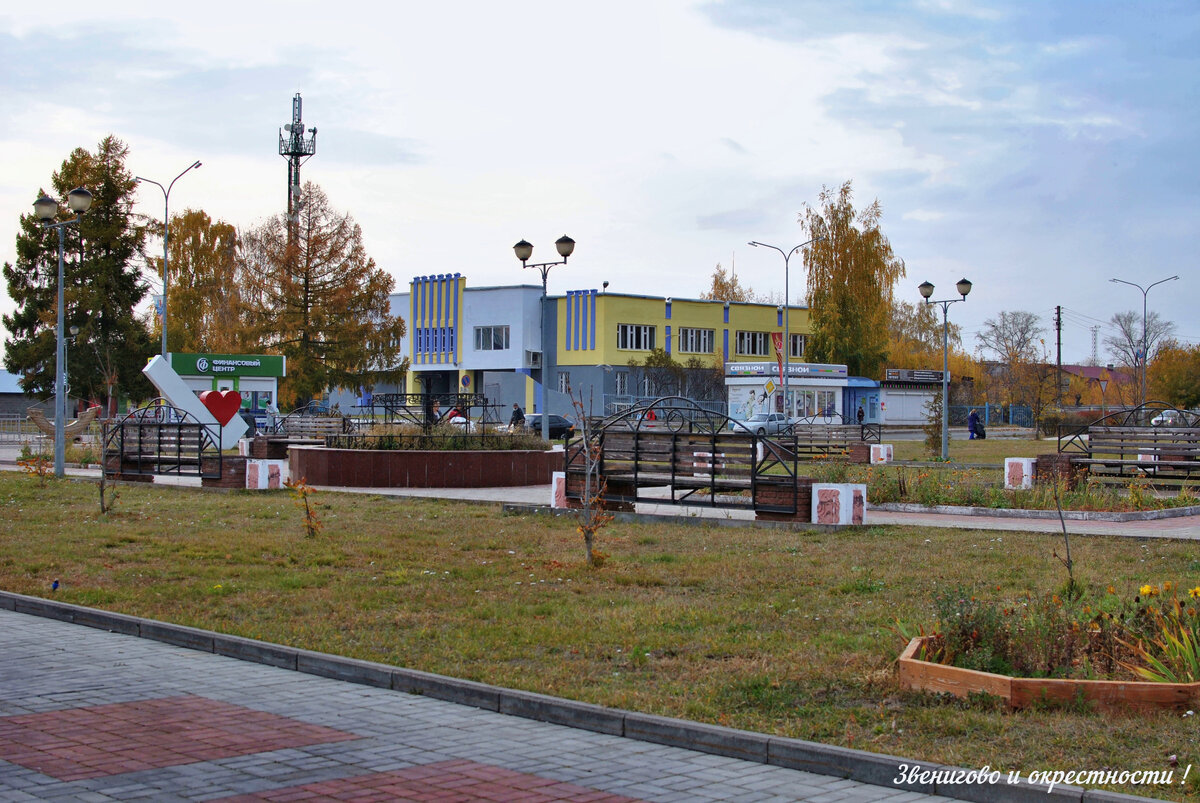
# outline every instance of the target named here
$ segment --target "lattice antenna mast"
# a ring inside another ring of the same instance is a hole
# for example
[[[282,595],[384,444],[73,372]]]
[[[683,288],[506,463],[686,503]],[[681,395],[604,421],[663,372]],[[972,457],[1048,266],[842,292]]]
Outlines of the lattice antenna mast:
[[[292,104],[292,121],[280,130],[279,141],[279,153],[288,160],[288,209],[289,237],[298,222],[301,190],[300,173],[301,164],[315,153],[316,127],[309,129],[310,136],[306,138],[304,125],[302,119],[302,101],[300,93],[295,93]]]

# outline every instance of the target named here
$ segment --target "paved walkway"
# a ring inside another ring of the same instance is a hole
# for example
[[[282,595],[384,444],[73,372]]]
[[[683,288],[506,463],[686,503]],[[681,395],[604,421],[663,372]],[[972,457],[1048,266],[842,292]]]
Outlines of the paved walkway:
[[[549,724],[414,695],[354,684],[0,609],[0,801],[47,800],[97,801],[282,800],[590,801],[594,803],[708,801],[931,801],[943,798]]]

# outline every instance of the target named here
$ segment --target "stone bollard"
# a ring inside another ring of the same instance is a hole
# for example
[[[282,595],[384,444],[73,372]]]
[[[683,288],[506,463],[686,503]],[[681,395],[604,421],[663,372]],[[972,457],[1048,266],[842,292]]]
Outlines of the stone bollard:
[[[865,523],[866,495],[866,484],[814,483],[812,487],[812,522],[819,524],[844,525]]]
[[[1035,460],[1031,458],[1005,458],[1004,469],[1004,486],[1006,490],[1026,490],[1032,488],[1034,476],[1034,466]]]

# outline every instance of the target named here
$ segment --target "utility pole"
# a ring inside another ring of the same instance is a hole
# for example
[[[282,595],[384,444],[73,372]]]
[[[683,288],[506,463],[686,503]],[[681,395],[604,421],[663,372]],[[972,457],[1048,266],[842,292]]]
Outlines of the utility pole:
[[[1056,376],[1056,392],[1057,408],[1062,409],[1062,308],[1059,304],[1055,309],[1056,313],[1055,318],[1057,349]]]
[[[300,169],[302,163],[315,154],[315,139],[317,132],[316,127],[309,129],[311,136],[306,138],[302,114],[302,102],[300,93],[295,93],[292,104],[292,122],[284,125],[279,134],[279,154],[288,160],[288,196],[287,201],[288,243],[290,247],[295,241],[297,232],[301,190]]]

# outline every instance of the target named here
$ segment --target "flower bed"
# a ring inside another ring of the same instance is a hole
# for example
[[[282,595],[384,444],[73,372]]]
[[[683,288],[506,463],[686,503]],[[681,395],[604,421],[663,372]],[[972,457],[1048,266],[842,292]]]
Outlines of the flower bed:
[[[1055,510],[1055,488],[1049,484],[1038,485],[1028,490],[1004,490],[1001,470],[890,466],[886,467],[827,463],[813,465],[812,472],[816,482],[855,482],[868,484],[868,498],[872,504],[909,503],[928,507],[955,506],[997,509]],[[1056,489],[1063,510],[1125,512],[1155,510],[1194,506],[1200,503],[1200,497],[1187,485],[1175,496],[1156,495],[1145,480],[1134,480],[1122,488],[1091,481],[1070,488],[1064,483]]]
[[[1032,678],[1016,677],[968,669],[922,660],[918,657],[931,641],[930,637],[913,638],[899,657],[899,673],[901,685],[908,689],[950,694],[964,698],[972,694],[989,694],[1002,698],[1010,707],[1019,708],[1050,703],[1063,705],[1074,704],[1081,700],[1102,711],[1171,709],[1182,710],[1194,709],[1200,702],[1200,682],[1182,683],[1161,683],[1145,681],[1111,681],[1065,678]]]
[[[901,658],[901,681],[906,687],[966,696],[972,693],[992,693],[1018,708],[1042,702],[1067,703],[1082,700],[1101,708],[1189,708],[1200,700],[1200,585],[1190,589],[1182,600],[1178,584],[1143,585],[1132,599],[1123,598],[1110,586],[1103,594],[1088,594],[1072,581],[1062,594],[1030,595],[1010,603],[978,598],[961,588],[939,593],[935,598],[937,622],[931,633],[911,638]]]

